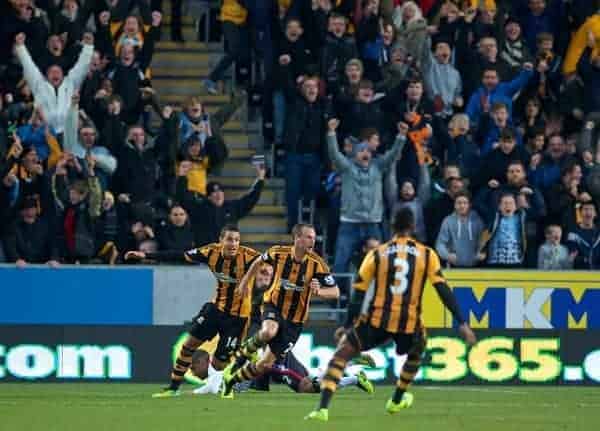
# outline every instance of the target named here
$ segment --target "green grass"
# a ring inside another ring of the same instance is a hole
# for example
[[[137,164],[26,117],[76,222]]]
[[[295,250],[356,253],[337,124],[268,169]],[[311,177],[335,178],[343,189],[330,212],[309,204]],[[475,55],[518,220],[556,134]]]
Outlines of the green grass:
[[[600,429],[600,390],[596,388],[570,387],[456,387],[430,388],[421,386],[414,388],[415,402],[412,408],[394,416],[385,413],[383,406],[392,389],[388,387],[378,387],[375,395],[370,397],[354,388],[338,392],[331,406],[329,424],[309,423],[302,420],[303,416],[315,406],[318,399],[318,395],[299,395],[277,386],[271,393],[251,393],[237,394],[235,400],[222,400],[214,396],[184,396],[174,399],[151,399],[150,394],[160,388],[156,385],[128,384],[0,384],[0,430],[68,431],[72,430],[93,431],[105,430],[116,431],[140,430],[147,431],[190,431],[194,430],[223,431],[237,430],[262,431],[269,430],[286,431],[319,429],[347,431],[354,430],[370,431],[389,430],[417,431],[424,430],[447,431],[554,431],[574,430],[588,431]]]

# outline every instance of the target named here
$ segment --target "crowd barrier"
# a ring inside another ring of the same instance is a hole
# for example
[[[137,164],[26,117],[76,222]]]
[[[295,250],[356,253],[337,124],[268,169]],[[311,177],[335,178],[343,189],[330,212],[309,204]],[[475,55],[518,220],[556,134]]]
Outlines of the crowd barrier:
[[[71,324],[176,325],[195,315],[202,304],[210,299],[214,292],[214,276],[205,268],[186,266],[151,266],[100,267],[66,266],[62,268],[35,267],[22,270],[11,266],[0,266],[0,283],[2,287],[2,300],[0,304],[0,324]],[[460,306],[472,327],[492,329],[600,329],[600,272],[490,271],[447,270],[445,274],[456,295]],[[427,286],[423,295],[423,315],[426,325],[431,328],[451,328],[456,325],[431,286]]]

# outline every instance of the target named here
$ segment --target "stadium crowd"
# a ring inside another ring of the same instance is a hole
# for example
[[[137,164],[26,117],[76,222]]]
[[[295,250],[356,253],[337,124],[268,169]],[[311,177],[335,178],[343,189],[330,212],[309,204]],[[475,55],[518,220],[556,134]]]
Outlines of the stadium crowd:
[[[258,202],[265,180],[265,168],[257,166],[257,180],[244,197],[226,201],[221,184],[207,181],[209,171],[218,169],[228,157],[221,127],[245,101],[247,91],[261,103],[265,139],[276,151],[274,172],[284,178],[289,228],[297,222],[300,207],[313,200],[326,216],[327,248],[334,257],[334,272],[348,272],[353,255],[390,237],[387,221],[394,210],[407,206],[417,215],[417,238],[433,246],[449,267],[600,269],[600,232],[595,225],[600,195],[600,0],[221,0],[219,15],[226,53],[203,83],[207,93],[218,94],[226,72],[234,62],[240,75],[229,103],[211,116],[205,111],[201,96],[191,98],[180,111],[162,103],[151,85],[151,59],[163,25],[160,2],[144,0],[13,0],[1,2],[0,39],[0,258],[22,267],[30,263],[119,263],[123,250],[183,250],[215,241],[221,227],[247,215]],[[171,39],[182,43],[181,1],[172,1]]]

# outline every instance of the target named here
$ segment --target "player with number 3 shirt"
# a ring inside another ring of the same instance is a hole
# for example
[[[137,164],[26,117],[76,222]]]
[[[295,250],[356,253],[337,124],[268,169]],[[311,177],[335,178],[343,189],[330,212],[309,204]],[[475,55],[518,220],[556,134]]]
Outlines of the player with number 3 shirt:
[[[354,287],[346,324],[348,329],[329,365],[321,385],[321,401],[317,410],[310,413],[305,419],[328,421],[328,406],[342,376],[347,363],[360,352],[382,345],[391,340],[395,342],[397,355],[407,354],[393,397],[386,403],[386,409],[390,414],[412,405],[413,395],[405,391],[416,376],[426,344],[425,330],[421,317],[422,295],[427,279],[434,286],[444,304],[460,324],[459,330],[468,343],[472,344],[476,341],[475,336],[461,315],[456,299],[446,283],[441,270],[440,261],[435,251],[414,239],[415,219],[411,209],[403,208],[395,216],[394,227],[395,236],[388,242],[368,253],[361,265]]]

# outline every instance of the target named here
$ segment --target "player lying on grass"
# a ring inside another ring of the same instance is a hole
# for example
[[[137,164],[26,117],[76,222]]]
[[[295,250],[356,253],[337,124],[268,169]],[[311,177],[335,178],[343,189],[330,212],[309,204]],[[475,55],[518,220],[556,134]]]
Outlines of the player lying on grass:
[[[192,361],[192,356],[198,347],[218,334],[219,340],[209,370],[208,384],[218,388],[221,382],[221,374],[231,355],[245,335],[251,308],[251,295],[242,295],[236,288],[239,282],[254,262],[258,261],[259,253],[252,249],[240,245],[240,232],[236,226],[226,226],[221,231],[220,242],[191,250],[183,253],[170,251],[147,253],[136,251],[130,251],[125,254],[125,260],[140,260],[147,259],[161,261],[196,263],[206,263],[217,280],[215,300],[204,305],[198,315],[194,319],[187,338],[181,348],[171,373],[171,381],[169,386],[159,393],[153,394],[153,398],[162,398],[180,395],[179,388]],[[246,289],[251,292],[255,279],[254,275],[246,281]]]
[[[362,351],[384,344],[390,340],[395,342],[397,355],[407,354],[407,359],[403,366],[392,398],[387,401],[386,409],[390,414],[412,406],[413,396],[407,390],[417,374],[426,344],[425,329],[421,317],[422,295],[427,279],[431,282],[445,306],[459,323],[459,331],[469,345],[476,341],[476,337],[462,316],[457,301],[442,274],[439,258],[434,250],[414,240],[415,218],[410,208],[403,208],[396,214],[393,227],[394,233],[392,240],[369,252],[362,262],[354,287],[346,324],[348,331],[341,341],[329,365],[321,384],[321,398],[318,408],[307,415],[306,419],[327,421],[329,404],[337,388],[348,362]],[[360,310],[366,310],[362,315]]]
[[[320,393],[320,383],[323,376],[311,376],[305,367],[295,356],[292,352],[288,352],[283,361],[278,361],[267,369],[263,375],[254,380],[237,384],[233,387],[235,392],[241,392],[247,388],[263,391],[269,391],[269,382],[273,382],[287,385],[294,391],[300,393]],[[362,369],[363,366],[375,367],[375,362],[369,354],[363,354],[353,362],[353,370],[347,369],[349,375],[342,377],[339,387],[356,386],[371,395],[375,389]],[[208,375],[208,370],[210,363],[210,355],[206,350],[198,349],[192,357],[192,364],[190,369],[195,376],[201,379],[206,379]],[[205,384],[193,390],[193,394],[204,394],[217,393],[215,389]],[[338,329],[336,336],[338,342],[343,332]]]
[[[316,235],[314,227],[306,224],[298,224],[292,230],[293,246],[276,246],[269,249],[251,266],[238,287],[241,296],[249,297],[249,284],[262,263],[267,263],[273,267],[274,276],[271,288],[265,293],[261,328],[255,335],[249,338],[235,354],[236,358],[224,371],[222,398],[233,398],[233,384],[248,380],[252,380],[268,371],[277,360],[282,359],[294,346],[308,317],[311,296],[327,299],[338,299],[339,290],[328,266],[320,256],[313,251]],[[260,359],[257,363],[247,362],[259,349],[264,349]]]

